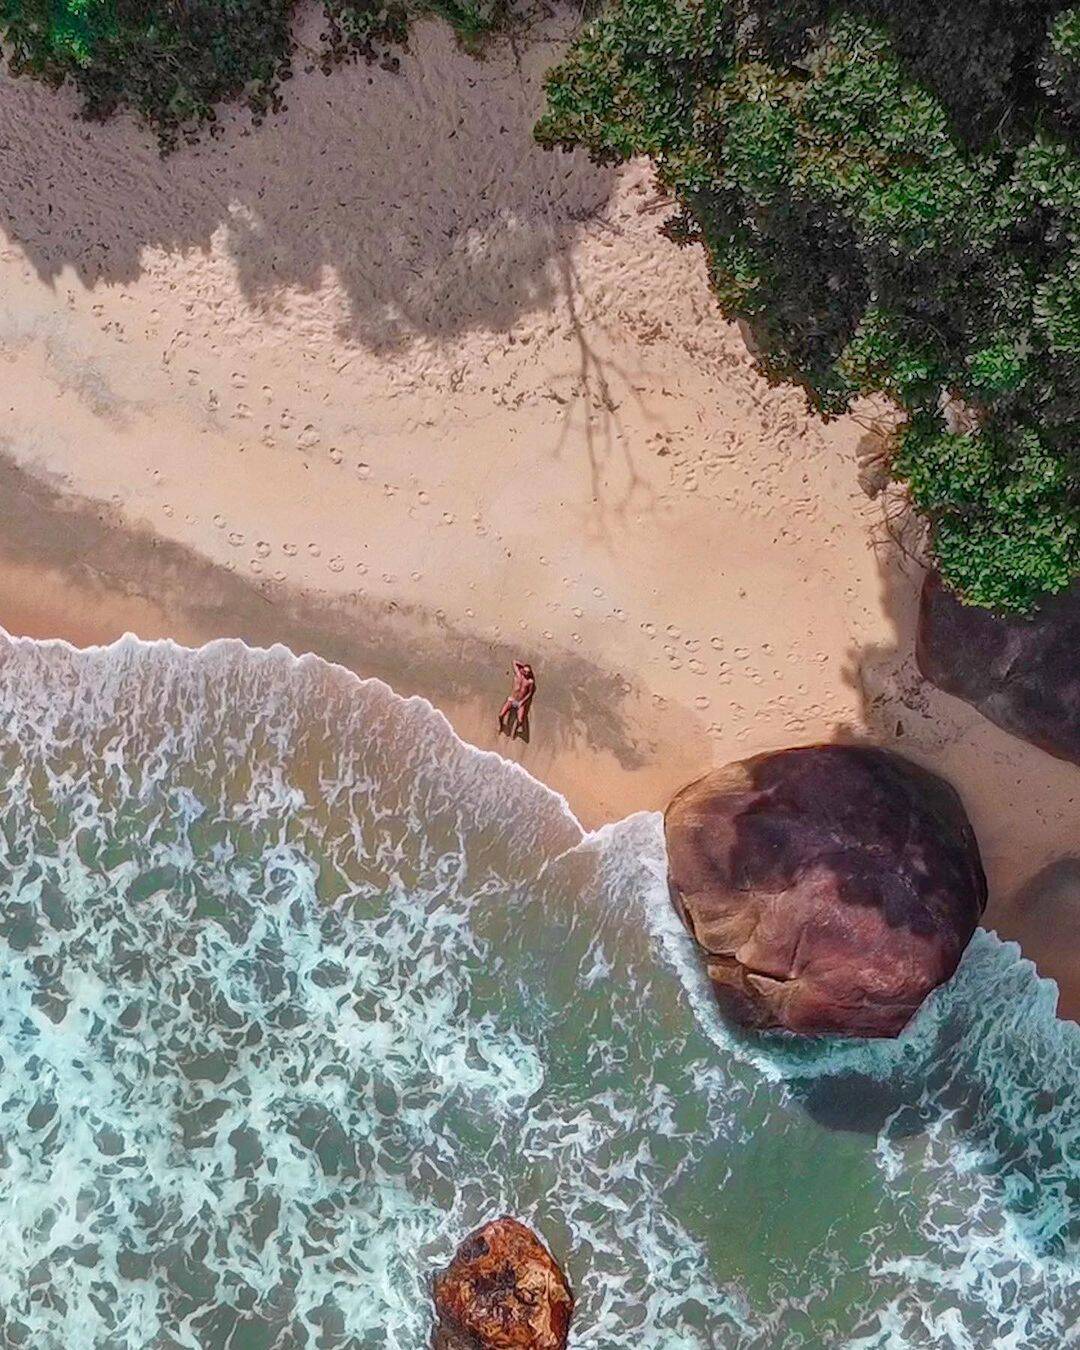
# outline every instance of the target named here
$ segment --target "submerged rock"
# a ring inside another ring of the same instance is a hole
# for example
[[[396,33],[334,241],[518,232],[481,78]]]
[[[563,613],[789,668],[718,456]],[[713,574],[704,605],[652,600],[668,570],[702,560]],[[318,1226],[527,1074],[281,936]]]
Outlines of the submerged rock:
[[[997,725],[1060,758],[1080,762],[1080,584],[1045,601],[1032,616],[1000,616],[982,608],[965,605],[931,572],[924,581],[921,597],[916,654],[920,670],[931,683],[968,702]]]
[[[863,747],[820,745],[765,754],[729,765],[686,787],[674,798],[665,815],[671,897],[700,948],[721,1007],[729,1017],[749,1027],[862,1036],[898,1035],[929,992],[951,976],[986,904],[987,891],[977,843],[958,795],[942,780],[891,752]]]
[[[549,1251],[525,1225],[505,1215],[476,1231],[463,1242],[449,1267],[435,1279],[434,1292],[437,1321],[433,1343],[434,1350],[565,1350],[574,1301],[566,1279]]]

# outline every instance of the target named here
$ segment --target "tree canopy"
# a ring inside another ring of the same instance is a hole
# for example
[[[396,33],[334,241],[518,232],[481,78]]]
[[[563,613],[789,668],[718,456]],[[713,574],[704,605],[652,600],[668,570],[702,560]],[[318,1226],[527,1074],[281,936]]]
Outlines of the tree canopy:
[[[589,25],[550,78],[538,138],[545,146],[583,146],[603,162],[648,154],[678,206],[665,228],[675,241],[703,245],[720,307],[750,324],[761,367],[772,380],[797,381],[826,414],[841,412],[860,394],[887,393],[907,412],[892,455],[892,470],[929,521],[931,548],[946,580],[971,603],[1021,610],[1080,574],[1080,8],[1051,0],[753,0],[616,0]]]

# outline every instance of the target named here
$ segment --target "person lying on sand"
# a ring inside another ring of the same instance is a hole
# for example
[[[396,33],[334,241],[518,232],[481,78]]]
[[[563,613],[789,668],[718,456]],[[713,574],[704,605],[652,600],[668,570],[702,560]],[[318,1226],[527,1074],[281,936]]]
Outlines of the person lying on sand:
[[[499,731],[510,735],[512,739],[518,735],[527,736],[528,732],[527,722],[530,706],[536,690],[536,682],[531,665],[514,659],[513,663],[514,675],[513,688],[499,715]],[[507,719],[513,714],[512,719],[508,726]]]

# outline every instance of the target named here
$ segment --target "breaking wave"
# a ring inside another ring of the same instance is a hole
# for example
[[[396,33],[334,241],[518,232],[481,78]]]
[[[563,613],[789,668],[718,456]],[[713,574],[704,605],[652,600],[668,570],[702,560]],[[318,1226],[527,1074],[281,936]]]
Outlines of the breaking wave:
[[[1076,1279],[1080,1216],[1080,1029],[1055,1019],[1055,991],[1012,946],[980,931],[956,975],[896,1043],[811,1043],[737,1035],[720,1023],[666,896],[661,820],[644,814],[586,834],[561,798],[504,760],[462,744],[434,708],[312,658],[219,642],[198,652],[129,640],[91,651],[0,637],[0,1346],[41,1350],[283,1350],[294,1347],[418,1350],[430,1341],[428,1279],[468,1230],[501,1211],[533,1222],[566,1265],[579,1299],[572,1344],[580,1350],[706,1350],[1062,1347],[1080,1318]]]

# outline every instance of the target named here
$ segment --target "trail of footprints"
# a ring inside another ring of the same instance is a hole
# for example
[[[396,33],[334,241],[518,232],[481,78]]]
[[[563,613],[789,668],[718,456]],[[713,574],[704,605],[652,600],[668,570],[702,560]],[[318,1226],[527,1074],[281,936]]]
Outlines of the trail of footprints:
[[[748,722],[734,731],[734,740],[747,740],[752,728],[749,722],[780,721],[786,731],[797,733],[825,715],[827,710],[819,703],[804,704],[809,685],[801,680],[791,691],[790,675],[781,669],[772,643],[762,642],[758,659],[747,645],[736,645],[729,650],[724,637],[715,634],[706,640],[685,633],[674,623],[662,628],[649,619],[638,624],[645,638],[660,645],[655,661],[661,661],[672,671],[684,670],[708,683],[708,689],[730,687],[737,679],[761,688],[770,680],[778,686],[778,692],[757,706],[748,720],[747,708],[735,701],[726,708],[732,723]],[[303,552],[314,561],[322,558],[322,548],[316,541],[303,546],[286,540],[277,546],[284,559],[295,560]],[[249,566],[258,576],[275,553],[274,545],[265,539],[255,540]],[[788,666],[829,660],[827,652],[808,654],[792,648],[783,659]],[[223,531],[232,547],[243,547],[247,540],[243,531],[229,530],[226,518],[219,514],[212,519],[216,528]],[[711,711],[715,697],[703,691],[692,698],[693,708],[703,716]],[[623,608],[616,606],[601,617],[604,622],[626,623],[629,617]],[[348,564],[343,554],[333,554],[326,562],[330,572],[341,574]],[[715,739],[728,734],[732,729],[719,721],[711,721],[706,732]],[[583,605],[574,603],[567,608],[576,621],[587,617]],[[369,565],[361,559],[351,564],[359,577],[369,574]],[[652,703],[659,711],[668,706],[669,699],[654,693]],[[544,607],[554,615],[565,608],[559,601],[548,600]],[[395,573],[381,572],[381,582],[392,586],[399,580]],[[546,642],[555,641],[554,630],[545,626],[538,635]],[[285,582],[287,574],[279,568],[270,573],[276,583]],[[580,580],[568,575],[561,578],[567,589],[580,584]],[[592,599],[603,600],[606,594],[600,586],[591,587]],[[415,569],[408,574],[413,583],[423,580],[423,572]],[[569,637],[576,644],[583,642],[583,634],[575,629]],[[475,608],[467,607],[463,613],[468,620],[476,619]],[[440,609],[434,612],[437,622],[446,622],[446,612]],[[521,619],[518,630],[527,635],[530,625]],[[453,514],[445,511],[441,519],[453,524]],[[550,566],[550,559],[540,554],[539,565]],[[432,502],[429,494],[421,491],[424,506]],[[623,692],[631,692],[632,685],[623,680]],[[497,638],[502,634],[498,626],[489,630]],[[526,598],[535,598],[535,591],[526,591]]]
[[[771,681],[781,687],[776,694],[756,706],[752,713],[736,701],[726,707],[732,723],[748,722],[733,733],[736,740],[746,740],[752,729],[750,722],[779,720],[788,732],[800,732],[827,712],[820,703],[804,704],[809,686],[801,681],[792,692],[770,642],[761,644],[761,661],[755,659],[749,647],[738,645],[728,652],[725,639],[717,634],[706,639],[684,634],[675,623],[661,627],[649,619],[638,624],[646,640],[658,642],[659,652],[654,658],[673,672],[686,671],[712,688],[730,688],[736,680],[761,688]],[[303,455],[326,454],[335,466],[348,467],[360,482],[372,481],[372,465],[359,457],[346,466],[346,454],[335,444],[324,450],[320,429],[312,422],[302,424],[287,407],[262,425],[261,442],[272,449],[287,438]],[[387,500],[400,499],[411,519],[429,516],[435,528],[449,528],[458,524],[454,511],[439,511],[428,489],[384,480],[381,491]],[[320,543],[284,541],[277,545],[262,537],[253,541],[247,567],[257,576],[271,567],[276,547],[287,563],[304,553],[315,562],[323,557]],[[709,477],[738,451],[737,437],[728,438],[736,444],[723,444],[693,467]],[[350,567],[359,578],[369,575],[369,563],[336,553],[325,559],[325,567],[338,576]],[[655,451],[672,457],[677,470],[691,470],[681,462],[685,453],[676,436],[657,434]],[[244,548],[248,541],[244,530],[230,529],[228,520],[219,513],[212,520],[233,548]],[[828,661],[828,653],[807,654],[793,649],[783,658],[788,665]],[[693,708],[704,717],[713,708],[714,696],[703,691],[692,698]],[[244,423],[255,417],[251,405],[240,400],[230,417]],[[470,519],[475,536],[485,538],[492,531],[479,512]],[[628,613],[617,605],[601,617],[604,622],[628,623]],[[712,720],[706,732],[715,739],[730,733],[731,728]],[[234,372],[230,381],[234,390],[243,392],[249,383],[242,373]],[[572,604],[568,611],[576,621],[587,618],[583,604]],[[261,392],[269,413],[275,397],[271,386],[263,385]],[[536,634],[546,642],[555,641],[555,630],[545,626]],[[286,582],[288,573],[280,567],[268,574],[278,584]],[[397,584],[397,574],[387,571],[377,574],[385,585]],[[669,700],[659,693],[651,697],[656,709],[667,708]],[[561,583],[569,589],[580,584],[580,578],[564,576]],[[593,601],[606,598],[601,586],[590,587]],[[548,601],[545,606],[553,615],[564,607],[557,601]],[[576,629],[569,634],[574,645],[582,644],[583,634]],[[413,583],[423,580],[423,572],[414,569],[407,574]],[[537,560],[541,567],[551,567],[551,559],[542,553]],[[447,613],[439,608],[434,615],[437,622],[446,623]],[[527,636],[531,626],[522,619],[517,629]],[[464,610],[466,619],[476,619],[474,608]],[[631,683],[622,681],[623,692],[631,693]],[[502,629],[494,627],[488,631],[499,638]],[[211,391],[211,405],[218,407],[217,396]],[[171,516],[174,509],[166,504],[164,513]]]

